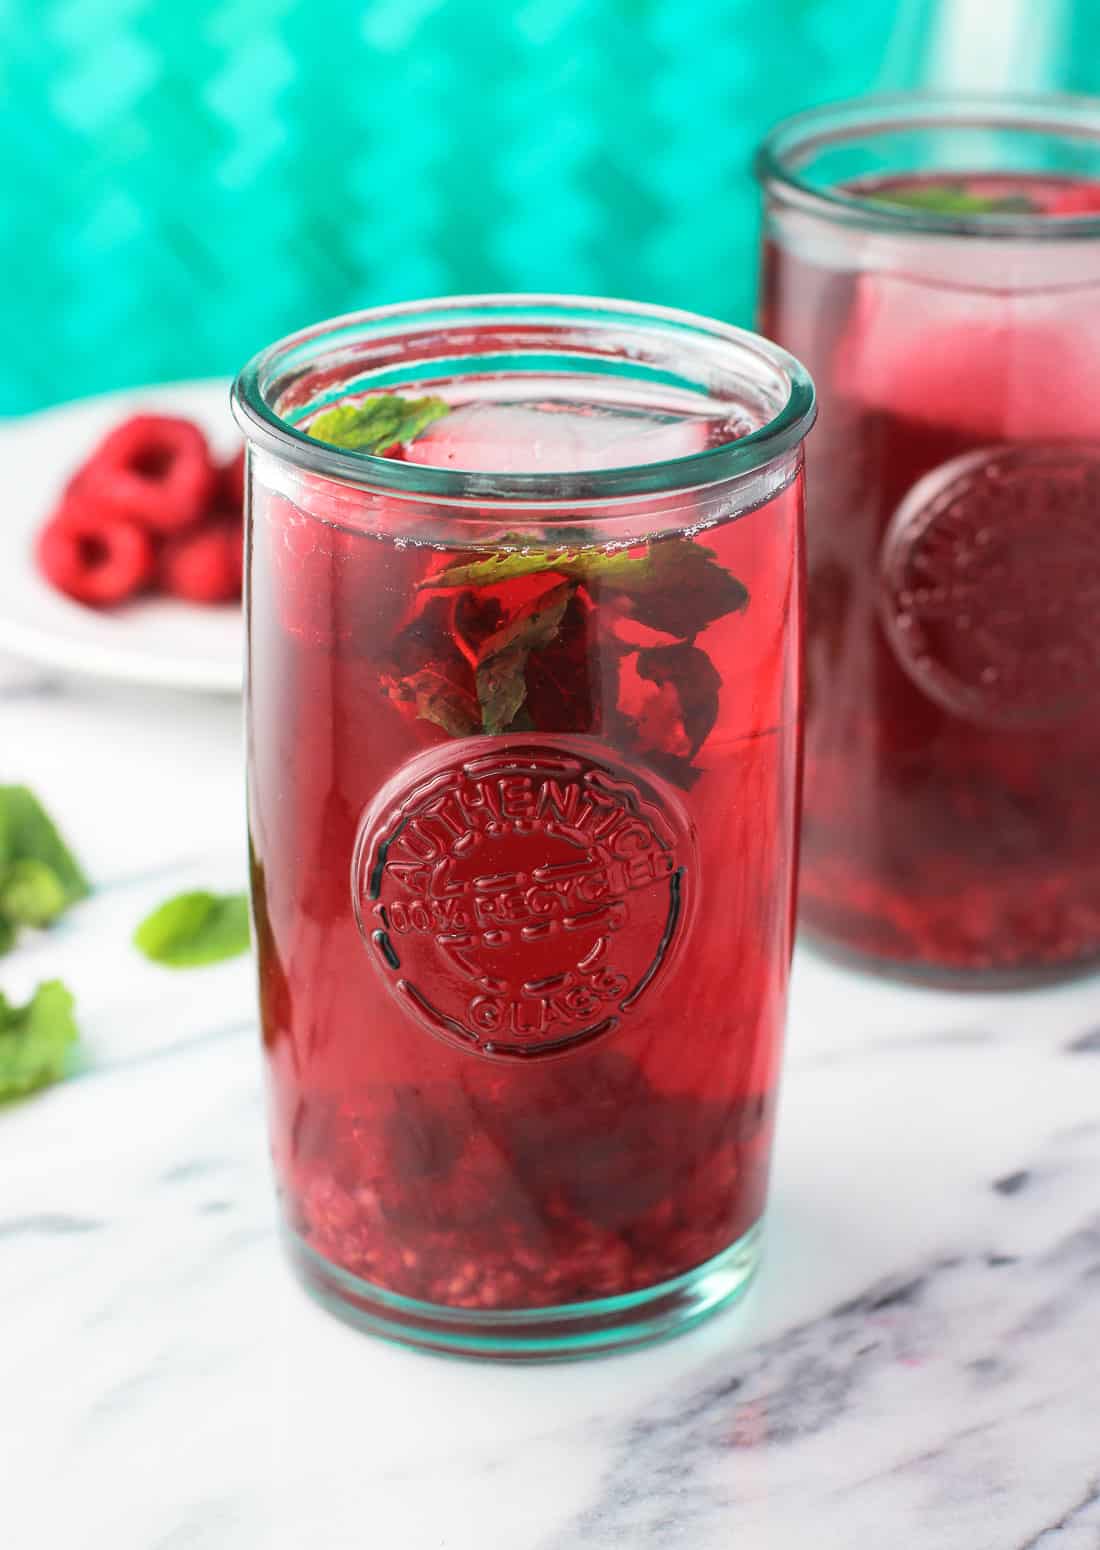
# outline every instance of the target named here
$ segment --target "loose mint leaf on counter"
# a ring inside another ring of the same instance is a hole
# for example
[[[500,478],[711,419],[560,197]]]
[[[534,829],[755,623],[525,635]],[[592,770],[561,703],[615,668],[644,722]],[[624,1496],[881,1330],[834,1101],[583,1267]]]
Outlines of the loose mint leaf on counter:
[[[412,441],[430,425],[447,414],[449,406],[443,399],[433,396],[411,399],[392,394],[370,396],[356,404],[342,404],[319,415],[308,427],[309,435],[315,439],[343,448],[375,454],[383,453],[395,446]]]
[[[507,549],[471,562],[448,568],[420,582],[422,588],[446,589],[489,586],[540,573],[554,573],[583,584],[594,600],[613,593],[628,598],[633,615],[645,624],[682,639],[689,639],[722,616],[745,608],[750,598],[744,584],[718,563],[714,551],[690,539],[679,537],[654,541],[641,549],[611,551],[594,547],[567,549]]]
[[[166,967],[187,968],[213,964],[248,952],[250,939],[247,894],[220,895],[205,891],[194,891],[179,895],[163,903],[141,922],[134,934],[134,945],[149,959]]]
[[[40,928],[46,927],[64,911],[69,901],[64,886],[56,873],[45,862],[26,858],[12,862],[5,871],[0,871],[0,915],[12,926],[23,925]]]
[[[54,824],[37,799],[25,785],[0,786],[0,872],[13,863],[27,860],[40,862],[52,871],[64,891],[67,905],[86,897],[90,891],[88,880]]]
[[[73,1012],[73,997],[61,982],[55,980],[41,984],[25,1007],[15,1007],[0,994],[0,1099],[19,1097],[57,1080],[63,1075],[67,1053],[79,1036]]]

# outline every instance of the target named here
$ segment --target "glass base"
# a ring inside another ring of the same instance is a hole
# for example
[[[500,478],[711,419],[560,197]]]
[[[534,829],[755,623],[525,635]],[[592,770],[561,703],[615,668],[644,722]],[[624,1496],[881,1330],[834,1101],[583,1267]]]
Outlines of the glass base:
[[[685,1330],[743,1294],[757,1269],[761,1254],[762,1222],[757,1223],[727,1250],[680,1276],[635,1293],[539,1309],[503,1310],[465,1310],[414,1300],[385,1290],[321,1258],[301,1237],[286,1228],[285,1236],[293,1267],[308,1291],[331,1312],[356,1327],[403,1344],[447,1354],[519,1361],[574,1359],[654,1342]]]
[[[1088,977],[1100,971],[1100,955],[1092,953],[1060,963],[999,967],[963,968],[914,960],[897,960],[856,949],[799,919],[799,941],[838,965],[882,978],[930,989],[988,991],[1038,989]]]

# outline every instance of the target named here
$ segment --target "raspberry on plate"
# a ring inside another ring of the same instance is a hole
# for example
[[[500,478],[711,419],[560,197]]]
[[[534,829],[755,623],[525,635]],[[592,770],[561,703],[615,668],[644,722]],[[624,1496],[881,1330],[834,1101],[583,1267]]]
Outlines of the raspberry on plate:
[[[164,416],[138,414],[108,434],[79,475],[81,491],[111,514],[129,519],[154,532],[173,533],[197,523],[207,511],[215,492],[218,474],[202,431],[190,421]]]
[[[41,570],[56,588],[80,602],[100,606],[118,603],[137,594],[153,577],[156,556],[149,535],[133,522],[92,512],[80,501],[68,500],[38,536],[37,557]]]
[[[220,523],[166,541],[161,560],[161,581],[164,592],[197,603],[227,602],[239,598],[241,582],[241,536],[239,524]]]

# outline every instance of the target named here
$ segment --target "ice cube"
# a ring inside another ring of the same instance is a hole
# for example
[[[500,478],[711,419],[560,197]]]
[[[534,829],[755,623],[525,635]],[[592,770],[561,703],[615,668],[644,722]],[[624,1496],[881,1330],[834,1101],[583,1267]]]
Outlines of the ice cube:
[[[1082,292],[1028,290],[1016,294],[935,287],[903,276],[862,275],[851,313],[837,350],[834,383],[836,392],[869,408],[954,429],[990,439],[1095,437],[1096,405],[1100,398],[1100,309]]]
[[[705,449],[716,421],[705,417],[670,418],[640,412],[599,409],[582,410],[549,405],[474,403],[459,407],[435,423],[406,448],[405,461],[445,468],[506,473],[568,472],[619,468],[681,458]]]

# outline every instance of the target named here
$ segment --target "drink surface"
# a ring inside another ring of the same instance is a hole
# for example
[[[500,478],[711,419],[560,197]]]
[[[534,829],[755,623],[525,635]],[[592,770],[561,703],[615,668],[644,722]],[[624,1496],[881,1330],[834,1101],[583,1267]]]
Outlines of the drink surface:
[[[716,509],[701,490],[679,497],[677,526],[655,516],[651,539],[612,545],[589,511],[464,545],[426,544],[398,496],[365,501],[305,475],[291,494],[266,488],[261,477],[254,491],[251,559],[250,832],[274,1155],[290,1226],[321,1257],[385,1291],[461,1309],[538,1308],[643,1290],[702,1264],[749,1230],[763,1211],[790,949],[797,760],[800,484],[792,482],[756,510]],[[520,471],[596,469],[686,455],[729,440],[731,421],[673,403],[616,405],[540,394],[509,403],[463,402],[395,455],[440,466]]]
[[[904,968],[1007,977],[1072,966],[1100,953],[1100,790],[1091,774],[1100,755],[1100,242],[1058,237],[1078,217],[1100,212],[1100,186],[1068,179],[1021,177],[889,179],[847,190],[873,201],[965,217],[965,236],[887,231],[838,236],[819,220],[775,221],[766,256],[762,328],[806,362],[818,385],[821,413],[809,450],[807,730],[802,866],[802,917],[826,942]],[[984,215],[1051,216],[1042,237],[983,238]]]
[[[930,175],[865,178],[844,187],[843,191],[872,202],[941,214],[979,218],[984,215],[1038,215],[1061,219],[1100,214],[1100,182],[1055,175],[981,173],[961,175]]]

